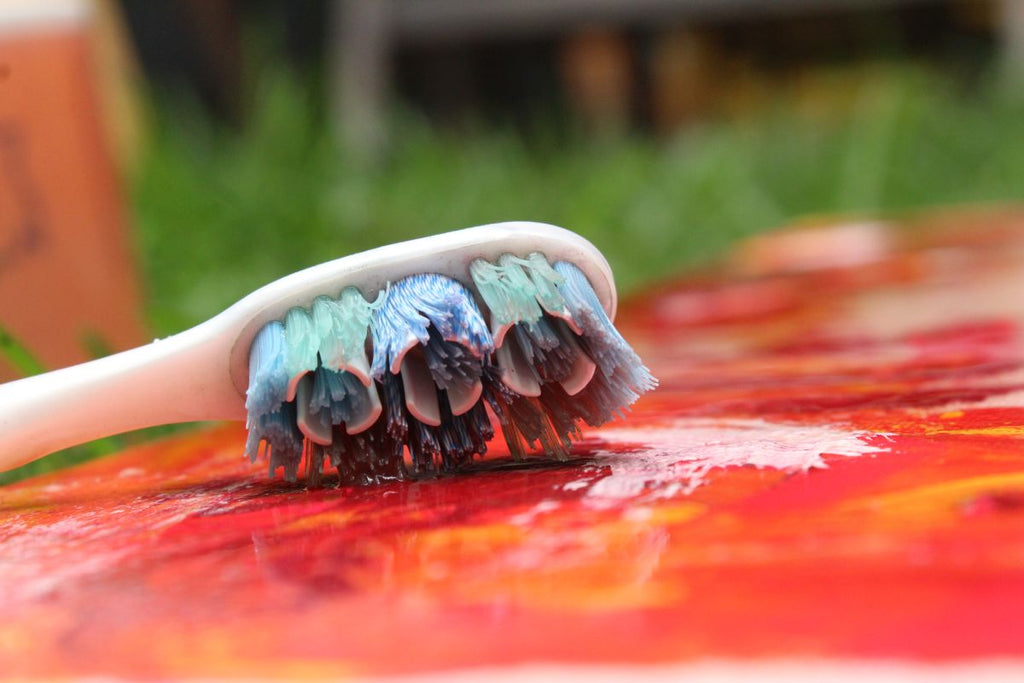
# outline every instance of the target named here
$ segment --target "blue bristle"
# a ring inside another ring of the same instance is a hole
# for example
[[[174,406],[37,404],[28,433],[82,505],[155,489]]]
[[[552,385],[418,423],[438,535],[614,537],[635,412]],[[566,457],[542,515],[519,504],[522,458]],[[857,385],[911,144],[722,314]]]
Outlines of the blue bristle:
[[[495,433],[487,408],[496,416],[512,455],[519,460],[531,449],[564,460],[583,423],[596,426],[620,416],[640,395],[656,387],[655,379],[615,328],[586,277],[576,266],[562,261],[550,266],[539,253],[524,259],[506,255],[496,264],[474,261],[470,275],[491,309],[492,324],[509,326],[502,344],[515,344],[540,386],[540,396],[524,397],[502,382],[491,332],[469,289],[455,279],[435,274],[415,275],[390,284],[375,304],[367,303],[356,289],[346,289],[337,300],[317,298],[310,312],[294,308],[283,323],[271,322],[256,337],[250,355],[250,382],[246,403],[250,433],[245,451],[254,459],[263,443],[272,474],[280,467],[286,480],[295,481],[304,458],[307,481],[316,486],[327,460],[347,483],[369,483],[456,470],[484,452]],[[412,345],[418,346],[436,387],[441,424],[436,427],[419,422],[407,408],[402,377],[392,372],[394,361]],[[332,426],[332,444],[323,446],[306,441],[297,425],[295,401],[285,401],[289,380],[308,371],[313,374],[309,410]],[[380,395],[383,413],[373,425],[358,434],[348,434],[344,426],[356,415],[366,415],[372,397],[353,373],[336,369],[359,359],[366,327],[372,340],[371,391]],[[598,368],[587,385],[570,397],[560,383],[572,375],[580,351],[590,357]],[[447,391],[474,385],[479,380],[483,387],[481,399],[460,416],[453,415]]]
[[[574,320],[582,331],[582,344],[607,379],[623,384],[629,391],[622,393],[630,398],[621,402],[623,406],[631,404],[642,394],[652,390],[657,386],[657,382],[649,370],[611,322],[588,280],[579,268],[569,262],[557,262],[553,267],[564,279],[559,288],[563,295]]]
[[[436,274],[413,275],[393,284],[386,292],[382,302],[372,315],[371,328],[374,345],[372,373],[378,380],[389,370],[394,359],[413,342],[425,345],[430,341],[429,329],[433,326],[442,340],[458,343],[477,357],[482,357],[493,351],[493,342],[487,326],[468,289],[458,281]]]
[[[289,377],[285,367],[285,345],[284,327],[280,322],[274,321],[263,327],[258,334],[250,350],[249,379],[246,401],[246,408],[250,415],[261,415],[276,410],[284,400]]]
[[[260,442],[266,442],[272,451],[289,449],[295,444],[287,425],[289,418],[282,416],[288,377],[285,367],[285,352],[284,326],[279,322],[274,321],[263,327],[258,334],[250,350],[250,377],[246,400],[248,414],[247,425],[249,432],[246,448],[246,453],[252,462],[257,458]]]
[[[266,452],[269,462],[269,472],[272,477],[279,467],[284,468],[284,478],[288,481],[296,481],[299,466],[301,462],[304,444],[303,436],[296,426],[296,419],[294,403],[281,404],[279,410],[259,416],[250,425],[250,440],[253,433],[258,434],[257,446],[261,440],[266,444]],[[250,461],[254,460],[258,452],[253,449],[250,453]]]

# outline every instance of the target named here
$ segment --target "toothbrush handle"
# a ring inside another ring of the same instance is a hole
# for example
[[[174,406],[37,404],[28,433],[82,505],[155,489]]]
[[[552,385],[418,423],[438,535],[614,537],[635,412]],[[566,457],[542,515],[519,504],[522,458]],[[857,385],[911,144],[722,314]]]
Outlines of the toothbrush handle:
[[[231,382],[227,366],[227,352],[218,344],[213,344],[194,328],[169,338],[93,361],[0,385],[0,471],[11,469],[61,449],[118,433],[161,424],[212,419],[244,419],[244,399]]]

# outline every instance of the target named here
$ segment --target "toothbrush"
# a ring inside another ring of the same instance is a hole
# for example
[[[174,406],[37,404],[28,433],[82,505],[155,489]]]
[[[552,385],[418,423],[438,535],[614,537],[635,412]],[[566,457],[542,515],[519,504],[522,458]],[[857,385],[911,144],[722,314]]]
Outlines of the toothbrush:
[[[590,242],[568,230],[540,223],[508,222],[476,227],[385,246],[301,270],[258,289],[212,319],[179,334],[94,361],[0,385],[0,472],[61,449],[120,432],[175,422],[246,419],[249,430],[246,454],[268,458],[271,477],[281,467],[286,480],[294,481],[303,460],[308,480],[318,482],[326,459],[347,480],[368,482],[453,470],[485,451],[496,419],[513,456],[520,458],[533,448],[564,459],[583,422],[595,426],[620,415],[637,398],[657,383],[612,324],[618,300],[608,262]]]

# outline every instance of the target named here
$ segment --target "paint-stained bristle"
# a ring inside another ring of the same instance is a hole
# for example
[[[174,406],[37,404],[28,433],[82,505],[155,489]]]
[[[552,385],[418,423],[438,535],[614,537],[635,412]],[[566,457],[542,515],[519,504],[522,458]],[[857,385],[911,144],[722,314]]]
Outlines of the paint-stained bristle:
[[[281,467],[287,480],[295,480],[303,458],[310,483],[318,483],[326,459],[346,482],[363,483],[455,470],[485,452],[494,431],[488,410],[497,418],[512,455],[517,458],[538,450],[554,458],[565,458],[583,423],[594,427],[621,415],[638,397],[656,386],[656,381],[611,322],[582,271],[568,262],[550,263],[539,253],[523,258],[504,254],[496,264],[477,259],[466,272],[485,308],[477,307],[473,291],[457,280],[437,274],[414,275],[390,284],[372,305],[351,286],[336,299],[318,297],[309,310],[293,309],[282,322],[269,323],[257,336],[250,355],[250,387],[247,395],[250,435],[246,452],[254,459],[264,443],[272,472]]]

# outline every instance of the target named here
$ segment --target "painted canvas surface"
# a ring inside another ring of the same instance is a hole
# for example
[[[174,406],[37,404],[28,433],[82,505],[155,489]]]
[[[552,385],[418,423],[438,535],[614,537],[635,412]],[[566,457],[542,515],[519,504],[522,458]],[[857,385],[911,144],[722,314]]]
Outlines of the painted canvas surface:
[[[622,304],[619,325],[662,382],[625,420],[587,433],[569,462],[512,463],[499,445],[468,474],[368,488],[307,489],[268,479],[264,468],[244,461],[242,427],[230,426],[190,434],[0,489],[0,672],[20,677],[364,677],[540,663],[634,668],[714,661],[892,661],[951,666],[1024,654],[1024,212],[995,210],[935,214],[902,224],[860,223],[804,227],[748,243],[720,268],[657,288]]]

